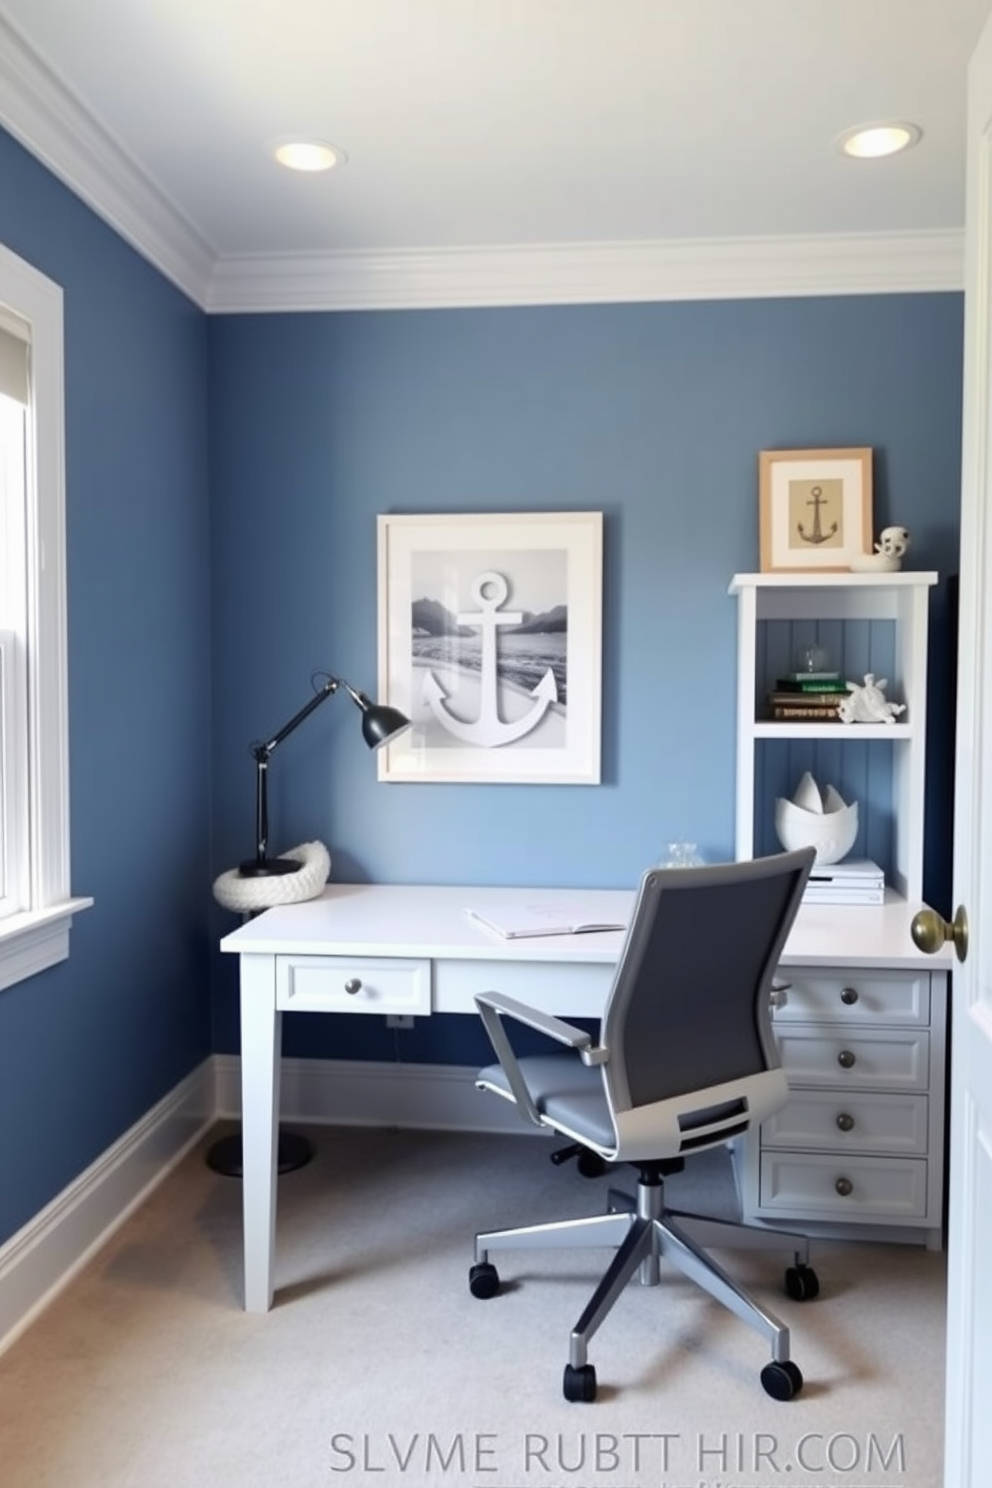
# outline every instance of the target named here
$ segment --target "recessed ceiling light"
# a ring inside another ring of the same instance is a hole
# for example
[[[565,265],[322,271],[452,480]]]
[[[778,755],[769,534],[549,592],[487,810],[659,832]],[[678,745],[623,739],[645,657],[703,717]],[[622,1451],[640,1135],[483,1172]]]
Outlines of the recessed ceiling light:
[[[847,130],[838,137],[837,144],[841,151],[847,155],[858,159],[876,159],[901,152],[916,144],[922,136],[922,131],[915,124],[899,121],[863,125]]]
[[[320,172],[344,165],[347,158],[343,151],[328,143],[315,140],[288,140],[277,143],[274,147],[274,154],[277,161],[289,169],[304,172]]]

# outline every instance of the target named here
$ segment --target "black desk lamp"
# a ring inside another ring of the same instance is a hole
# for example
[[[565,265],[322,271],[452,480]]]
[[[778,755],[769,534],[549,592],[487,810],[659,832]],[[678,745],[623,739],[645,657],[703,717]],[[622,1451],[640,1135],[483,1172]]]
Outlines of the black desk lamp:
[[[245,878],[277,877],[300,871],[304,864],[290,857],[269,858],[267,854],[268,840],[267,777],[269,759],[279,744],[330,695],[343,688],[362,711],[362,731],[366,744],[375,751],[411,727],[410,721],[394,707],[374,703],[344,680],[329,675],[311,699],[269,741],[251,746],[256,765],[256,857],[239,865],[238,876]],[[212,1169],[227,1176],[241,1177],[243,1170],[243,1148],[241,1135],[236,1133],[216,1141],[208,1150],[206,1161]],[[281,1174],[305,1165],[312,1157],[312,1146],[306,1138],[290,1133],[279,1132],[277,1166]]]
[[[410,721],[398,710],[388,705],[377,704],[343,680],[329,675],[323,685],[303,708],[288,721],[269,741],[252,745],[252,753],[256,762],[256,853],[254,858],[240,864],[239,873],[242,877],[260,877],[282,875],[299,871],[301,864],[295,859],[283,857],[271,859],[267,856],[268,835],[267,780],[269,760],[275,748],[328,697],[343,687],[362,712],[362,730],[365,741],[370,749],[378,749],[410,727]]]

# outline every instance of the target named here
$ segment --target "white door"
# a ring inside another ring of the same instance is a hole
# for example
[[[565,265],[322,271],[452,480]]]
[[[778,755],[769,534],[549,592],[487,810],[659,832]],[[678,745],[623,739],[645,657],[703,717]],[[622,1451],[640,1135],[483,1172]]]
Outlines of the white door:
[[[962,516],[954,873],[955,904],[962,905],[971,924],[967,957],[953,974],[947,1371],[945,1488],[989,1488],[992,1483],[992,1082],[992,22],[990,18],[973,58],[969,78]]]

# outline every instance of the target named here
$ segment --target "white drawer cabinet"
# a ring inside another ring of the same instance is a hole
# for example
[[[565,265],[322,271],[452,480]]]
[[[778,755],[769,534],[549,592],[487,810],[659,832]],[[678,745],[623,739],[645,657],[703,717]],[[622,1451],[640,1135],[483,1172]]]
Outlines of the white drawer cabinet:
[[[946,973],[873,969],[869,971],[783,968],[777,981],[787,986],[785,1004],[774,1009],[773,1028],[792,1095],[786,1106],[767,1121],[737,1157],[744,1217],[751,1222],[796,1227],[815,1235],[919,1239],[936,1248],[942,1243]]]

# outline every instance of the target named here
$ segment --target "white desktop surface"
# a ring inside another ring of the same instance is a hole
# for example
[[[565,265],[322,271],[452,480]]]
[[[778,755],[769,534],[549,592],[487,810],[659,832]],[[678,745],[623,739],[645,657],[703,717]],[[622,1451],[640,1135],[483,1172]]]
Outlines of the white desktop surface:
[[[623,941],[623,932],[615,931],[505,939],[474,923],[465,912],[476,905],[536,905],[559,908],[587,920],[628,920],[636,897],[633,890],[618,890],[334,884],[327,887],[318,899],[272,909],[228,935],[221,943],[222,950],[279,954],[288,950],[316,955],[409,956],[491,960],[615,962]]]
[[[616,931],[506,939],[486,931],[464,913],[474,904],[535,904],[573,909],[585,920],[629,919],[636,890],[333,884],[317,898],[301,903],[271,908],[224,937],[221,950],[241,954],[298,954],[344,956],[423,956],[450,959],[613,963],[622,945],[624,933]],[[923,956],[912,943],[910,925],[920,906],[889,896],[882,906],[802,906],[783,955],[783,964],[886,966],[925,964],[933,968],[954,964],[950,946],[931,958]]]
[[[472,921],[465,912],[475,903],[559,907],[586,920],[628,919],[635,899],[635,890],[333,884],[314,900],[271,908],[223,938],[220,949],[240,955],[240,977],[245,1303],[247,1311],[266,1311],[272,1303],[276,1200],[276,1168],[282,1011],[294,1011],[287,978],[326,975],[347,993],[364,967],[399,967],[428,989],[418,1013],[474,1013],[477,991],[499,989],[561,1016],[599,1016],[625,935],[614,931],[504,939]],[[952,964],[950,949],[925,958],[911,942],[910,923],[917,907],[894,899],[882,906],[803,906],[782,958],[782,965],[945,968]],[[376,1012],[375,1005],[360,1007],[361,997],[338,995],[336,1001],[297,1001],[300,1011]]]

